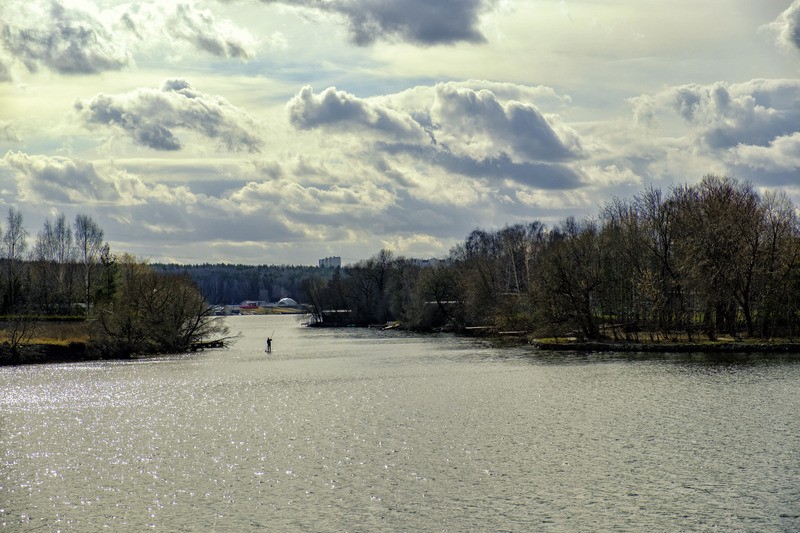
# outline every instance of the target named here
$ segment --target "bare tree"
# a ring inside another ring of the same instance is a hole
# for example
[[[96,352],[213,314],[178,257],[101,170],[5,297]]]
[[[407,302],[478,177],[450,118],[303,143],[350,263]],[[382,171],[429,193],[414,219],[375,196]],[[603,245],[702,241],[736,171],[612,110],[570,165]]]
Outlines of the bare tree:
[[[550,232],[548,244],[538,261],[535,300],[537,314],[545,324],[549,324],[556,332],[562,328],[574,328],[579,337],[591,340],[595,340],[601,337],[601,333],[597,313],[603,286],[608,281],[604,276],[605,271],[603,251],[600,245],[598,225],[595,221],[587,220],[580,222],[570,217]]]
[[[754,303],[760,296],[759,266],[762,262],[762,244],[765,229],[761,199],[749,183],[742,183],[732,178],[707,175],[695,186],[676,189],[674,196],[678,208],[680,267],[690,281],[693,293],[701,300],[706,332],[712,339],[720,329],[737,336],[739,312],[743,318],[748,335],[753,335],[755,328],[753,313]]]
[[[7,228],[2,238],[2,246],[3,256],[6,262],[6,271],[7,281],[6,300],[3,306],[7,312],[19,313],[22,303],[23,292],[22,287],[22,264],[27,248],[27,232],[23,226],[23,218],[20,211],[13,207],[8,210]]]
[[[463,320],[461,316],[462,298],[460,287],[453,268],[445,264],[438,264],[420,270],[414,293],[414,304],[409,314],[409,322],[416,329],[427,329],[444,326],[449,324],[456,328],[463,326]]]
[[[796,314],[796,295],[789,288],[800,267],[800,223],[795,207],[784,191],[776,192],[767,192],[763,199],[765,229],[763,274],[764,278],[763,297],[757,307],[757,315],[761,321],[761,335],[766,338],[774,334],[779,320],[786,325],[786,334],[793,336],[791,317]]]
[[[33,296],[37,306],[48,312],[54,311],[62,313],[70,313],[74,295],[74,261],[75,253],[72,230],[64,214],[60,214],[54,222],[47,218],[38,234],[31,254],[36,282],[34,289],[39,292]]]
[[[74,224],[74,235],[78,258],[82,265],[84,286],[83,295],[87,314],[92,302],[92,293],[97,267],[103,255],[108,253],[108,245],[104,243],[104,232],[89,215],[77,214]]]

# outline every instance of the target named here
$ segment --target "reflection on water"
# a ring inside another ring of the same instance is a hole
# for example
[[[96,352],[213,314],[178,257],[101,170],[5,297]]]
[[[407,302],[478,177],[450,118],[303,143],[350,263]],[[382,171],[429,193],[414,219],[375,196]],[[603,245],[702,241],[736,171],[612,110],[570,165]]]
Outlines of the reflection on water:
[[[788,531],[800,529],[800,430],[798,389],[800,365],[790,360],[745,360],[713,361],[690,356],[633,357],[544,355],[524,349],[498,349],[479,341],[444,336],[418,338],[398,332],[305,329],[289,317],[234,317],[230,326],[243,335],[233,348],[147,361],[0,368],[0,523],[7,530],[138,530],[149,526],[170,531],[267,529],[277,531],[491,531],[702,530]],[[266,336],[275,338],[272,355],[263,353]]]

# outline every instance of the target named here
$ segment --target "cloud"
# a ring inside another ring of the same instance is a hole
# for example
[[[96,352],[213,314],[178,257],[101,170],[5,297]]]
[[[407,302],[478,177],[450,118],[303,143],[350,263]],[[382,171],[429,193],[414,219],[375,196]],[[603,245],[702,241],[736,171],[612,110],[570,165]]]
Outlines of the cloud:
[[[450,85],[456,85],[476,91],[483,90],[491,91],[500,101],[506,101],[513,100],[534,105],[540,107],[544,105],[553,105],[557,107],[568,105],[572,103],[572,98],[568,95],[560,95],[553,88],[541,85],[535,86],[530,86],[507,82],[499,82],[490,80],[472,79],[460,83],[450,82]]]
[[[490,91],[484,89],[476,90],[449,84],[438,84],[436,88],[434,101],[430,111],[431,121],[435,126],[436,141],[446,145],[455,153],[469,156],[478,159],[500,156],[507,153],[525,162],[554,162],[570,160],[582,157],[583,150],[577,132],[558,122],[555,117],[547,118],[535,106],[513,100],[503,103]]]
[[[593,165],[586,168],[585,171],[586,178],[585,183],[588,185],[604,187],[604,186],[627,185],[635,185],[640,186],[643,180],[631,168],[621,168],[615,164],[611,164],[603,167]]]
[[[383,212],[396,201],[393,193],[367,180],[345,186],[304,186],[292,178],[259,182],[252,182],[230,196],[232,200],[254,211],[259,211],[265,206],[277,206],[283,215],[298,221],[325,218],[338,225],[347,219],[362,218],[370,219]]]
[[[0,47],[0,83],[9,82],[13,80],[11,73],[11,66],[12,60]],[[4,29],[0,24],[0,35],[3,35]]]
[[[573,99],[568,95],[558,94],[553,88],[541,85],[533,86],[479,79],[471,79],[463,81],[451,81],[443,84],[429,85],[420,85],[396,93],[375,98],[376,101],[384,102],[395,109],[409,113],[416,121],[430,125],[430,106],[440,92],[443,85],[455,89],[467,89],[476,92],[483,90],[490,91],[501,105],[513,101],[534,106],[538,109],[559,110],[571,105]]]
[[[647,95],[643,95],[635,97],[629,98],[628,101],[631,105],[633,110],[633,122],[636,126],[648,128],[655,128],[658,126],[657,115],[657,105],[654,97]]]
[[[145,186],[139,178],[123,171],[116,170],[100,174],[92,163],[65,157],[54,157],[42,155],[30,155],[20,152],[8,152],[0,162],[13,171],[19,198],[23,201],[33,203],[37,202],[80,205],[93,204],[106,204],[125,205],[139,203],[164,191],[164,188]]]
[[[362,148],[414,160],[416,165],[428,165],[475,179],[487,179],[495,183],[511,180],[524,185],[548,188],[575,188],[583,182],[580,173],[565,164],[585,156],[576,132],[561,123],[556,116],[545,117],[534,105],[514,100],[501,101],[491,92],[484,89],[474,90],[457,83],[448,83],[377,98],[362,99],[348,93],[329,88],[316,95],[310,87],[304,88],[286,104],[290,122],[297,129],[323,128],[330,132],[345,133],[361,132],[360,140]],[[403,182],[403,173],[389,167],[385,160],[375,160],[376,169]],[[518,94],[540,94],[552,101],[553,95],[550,91],[516,88],[507,92]]]
[[[409,139],[424,140],[426,136],[420,125],[408,116],[385,106],[362,99],[343,91],[339,91],[332,87],[327,89],[315,96],[312,87],[306,86],[288,102],[287,107],[290,123],[298,129],[312,129],[318,127],[340,124],[361,129],[367,129],[395,139]]]
[[[786,48],[797,51],[800,50],[800,0],[794,0],[790,6],[784,11],[779,16],[775,21],[765,26],[765,29],[773,33],[778,44]]]
[[[498,160],[511,157],[516,161],[529,163],[540,162],[551,163],[578,159],[585,155],[578,134],[559,120],[555,115],[545,116],[534,105],[514,100],[500,101],[493,92],[483,89],[476,90],[457,83],[441,83],[432,88],[373,99],[362,99],[343,91],[329,88],[316,95],[310,87],[305,87],[286,104],[290,122],[298,129],[309,129],[321,127],[370,130],[383,134],[381,140],[392,139],[403,144],[414,140],[421,146],[435,145],[459,157],[465,156],[477,160]],[[548,91],[539,92],[552,98]],[[399,104],[399,110],[392,106],[395,102]],[[516,93],[523,92],[517,87]]]
[[[92,74],[109,70],[118,70],[132,63],[132,58],[118,38],[114,36],[111,28],[94,12],[66,5],[57,0],[51,0],[48,9],[36,10],[43,5],[35,3],[28,7],[27,18],[16,23],[5,21],[2,27],[2,39],[4,48],[31,72],[46,68],[62,74]]]
[[[6,121],[0,120],[0,141],[7,142],[20,142],[21,138],[11,123]]]
[[[795,171],[800,170],[800,132],[796,132],[789,135],[781,136],[776,138],[767,146],[761,146],[739,145],[733,149],[734,162],[755,169],[786,171]]]
[[[221,97],[196,91],[186,80],[172,79],[164,82],[160,89],[141,88],[127,93],[113,95],[99,94],[90,100],[79,100],[73,106],[87,125],[111,126],[120,130],[138,144],[162,151],[173,151],[183,149],[183,144],[176,134],[176,130],[192,131],[217,141],[229,151],[259,151],[264,141],[256,134],[258,128],[253,119],[242,110]]]
[[[448,150],[440,147],[423,147],[408,145],[378,143],[377,147],[385,153],[395,155],[409,154],[420,163],[425,163],[443,169],[447,172],[473,178],[483,178],[497,184],[505,180],[511,180],[522,185],[546,189],[573,189],[580,186],[583,180],[580,174],[570,166],[558,163],[526,162],[515,161],[506,153],[480,158],[473,158],[468,156],[455,154]]]
[[[219,57],[245,59],[254,58],[256,41],[249,32],[225,20],[219,20],[208,10],[199,9],[190,1],[171,3],[147,1],[102,10],[92,3],[68,2],[64,0],[33,0],[7,9],[6,18],[0,21],[0,81],[10,81],[12,65],[18,63],[31,72],[50,70],[61,74],[74,75],[94,74],[121,69],[133,65],[133,56],[143,48],[169,49],[173,55],[176,41],[182,41],[197,49]]]
[[[254,203],[255,209],[245,210],[238,200],[225,195],[217,197],[194,193],[186,185],[172,186],[145,183],[142,178],[123,169],[71,158],[8,152],[0,161],[0,190],[12,191],[18,207],[40,213],[51,206],[71,210],[90,211],[114,241],[114,251],[154,253],[151,246],[140,249],[143,240],[157,239],[166,250],[173,246],[195,246],[201,242],[205,251],[222,241],[226,242],[301,241],[309,231],[302,221],[292,222],[284,214],[279,202],[273,203],[264,202]],[[242,196],[243,201],[251,200]]]
[[[566,165],[545,163],[515,162],[505,154],[478,160],[465,157],[454,156],[445,152],[439,154],[433,160],[446,169],[467,176],[491,178],[495,181],[507,179],[524,185],[546,189],[572,189],[581,185],[581,177],[575,170]]]
[[[444,2],[433,2],[429,0],[330,0],[323,2],[315,0],[261,0],[266,3],[279,3],[340,14],[346,18],[351,39],[356,45],[370,45],[379,40],[405,42],[425,46],[445,44],[453,44],[458,42],[481,43],[487,41],[478,28],[481,14],[494,5],[494,0],[463,0]]]
[[[120,17],[120,25],[135,35],[139,41],[145,43],[155,40],[159,42],[181,40],[214,56],[247,60],[254,58],[256,41],[250,33],[226,20],[218,20],[208,9],[200,9],[190,2],[165,3],[161,2],[146,2],[128,5]]]
[[[640,123],[655,124],[657,115],[667,110],[676,113],[693,128],[694,138],[712,150],[725,150],[740,144],[766,146],[774,139],[800,130],[800,80],[766,80],[761,79],[735,84],[719,82],[709,85],[687,85],[670,88],[653,96],[644,96],[633,99],[634,113]]]

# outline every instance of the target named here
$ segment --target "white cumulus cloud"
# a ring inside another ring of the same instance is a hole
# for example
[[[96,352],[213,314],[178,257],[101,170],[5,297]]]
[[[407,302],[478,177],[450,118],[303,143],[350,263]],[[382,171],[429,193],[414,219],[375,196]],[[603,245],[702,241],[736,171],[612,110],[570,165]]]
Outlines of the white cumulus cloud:
[[[800,170],[800,132],[795,132],[791,134],[778,137],[765,146],[739,145],[733,149],[734,162],[752,168],[769,170],[796,171]]]
[[[794,0],[790,6],[784,11],[779,16],[776,20],[766,26],[766,29],[773,33],[779,45],[792,50],[800,51],[800,0]]]
[[[31,155],[21,152],[8,152],[0,162],[11,171],[19,199],[31,203],[42,203],[82,205],[134,205],[156,200],[174,202],[177,195],[185,194],[185,189],[173,191],[162,185],[148,186],[137,176],[118,169],[106,169],[100,172],[92,162],[67,157],[38,155]]]
[[[133,65],[135,56],[144,48],[166,50],[173,50],[179,41],[194,50],[200,50],[214,56],[247,60],[255,56],[256,39],[247,31],[226,20],[219,19],[210,10],[197,7],[194,1],[172,2],[145,1],[112,7],[102,7],[93,2],[78,0],[32,0],[0,6],[0,81],[12,81],[14,68],[19,67],[31,72],[47,70],[67,75],[87,75],[122,69]]]
[[[288,102],[287,109],[291,124],[300,129],[310,129],[321,126],[344,128],[367,129],[387,137],[399,140],[420,141],[426,138],[422,127],[409,116],[377,103],[362,99],[346,92],[331,87],[315,95],[311,86],[306,86]]]
[[[80,100],[75,103],[74,108],[88,126],[112,127],[124,133],[138,144],[162,151],[180,150],[184,146],[177,134],[182,130],[192,131],[219,142],[221,146],[230,151],[259,151],[263,143],[254,120],[241,109],[231,104],[225,98],[196,91],[186,80],[172,79],[164,82],[160,89],[140,88],[124,94],[100,94],[89,100]]]
[[[533,105],[513,100],[503,103],[490,91],[484,89],[478,90],[440,83],[437,87],[430,113],[437,141],[446,145],[455,153],[469,156],[474,158],[499,157],[507,153],[524,162],[556,162],[580,158],[583,150],[577,133],[554,118],[547,118]]]

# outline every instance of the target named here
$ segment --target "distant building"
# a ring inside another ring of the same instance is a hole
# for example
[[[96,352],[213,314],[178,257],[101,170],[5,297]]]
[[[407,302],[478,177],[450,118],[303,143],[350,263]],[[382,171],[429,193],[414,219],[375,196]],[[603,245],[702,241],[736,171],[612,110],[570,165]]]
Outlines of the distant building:
[[[324,268],[341,268],[341,257],[334,256],[332,257],[327,257],[319,260],[319,267]]]

